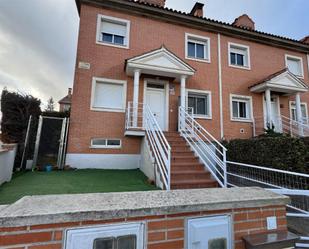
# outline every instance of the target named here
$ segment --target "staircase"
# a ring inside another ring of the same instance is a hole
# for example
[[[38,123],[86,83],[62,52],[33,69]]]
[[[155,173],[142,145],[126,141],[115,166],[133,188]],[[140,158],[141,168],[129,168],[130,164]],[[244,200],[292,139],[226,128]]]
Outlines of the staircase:
[[[171,147],[171,189],[181,189],[204,188],[211,188],[218,187],[218,184],[216,180],[212,179],[211,175],[199,161],[199,160],[190,149],[190,147],[185,140],[178,132],[166,132],[164,134],[167,140]]]

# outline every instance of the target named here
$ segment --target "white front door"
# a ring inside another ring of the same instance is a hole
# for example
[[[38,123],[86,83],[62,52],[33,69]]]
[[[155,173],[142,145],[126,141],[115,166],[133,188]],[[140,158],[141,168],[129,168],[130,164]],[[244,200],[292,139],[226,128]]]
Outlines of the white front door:
[[[147,84],[146,93],[146,103],[149,107],[150,109],[153,113],[161,129],[164,131],[166,128],[165,122],[166,104],[165,89],[163,84],[162,88],[154,88],[150,86],[154,86],[151,84]]]

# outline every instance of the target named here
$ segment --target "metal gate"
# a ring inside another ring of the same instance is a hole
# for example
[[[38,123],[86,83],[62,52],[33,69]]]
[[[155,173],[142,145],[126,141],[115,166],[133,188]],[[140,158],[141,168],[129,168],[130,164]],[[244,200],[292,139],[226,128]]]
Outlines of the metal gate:
[[[44,116],[40,116],[39,119],[37,132],[36,137],[34,153],[33,158],[32,168],[44,169],[46,165],[50,165],[59,169],[63,169],[65,164],[65,160],[67,140],[68,134],[69,118],[64,118]]]

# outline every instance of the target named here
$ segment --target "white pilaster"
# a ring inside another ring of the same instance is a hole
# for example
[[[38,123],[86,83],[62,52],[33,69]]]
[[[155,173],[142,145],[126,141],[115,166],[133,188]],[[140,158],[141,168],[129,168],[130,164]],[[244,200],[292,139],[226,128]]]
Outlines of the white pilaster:
[[[181,98],[181,107],[185,109],[186,107],[186,103],[185,105],[186,101],[186,79],[187,77],[185,76],[181,76],[181,92],[180,90]]]
[[[299,125],[298,124],[299,135],[301,136],[305,135],[303,133],[303,129],[302,125],[299,124],[302,124],[302,117],[301,106],[301,102],[300,93],[296,93],[295,99],[296,111],[296,120],[298,121]]]
[[[266,107],[267,117],[266,116],[267,123],[267,127],[268,125],[271,129],[272,122],[271,117],[272,117],[271,106],[271,93],[270,89],[266,89],[265,93],[266,103]]]
[[[139,92],[139,86],[140,76],[141,70],[137,69],[135,70],[134,71],[134,82],[133,99],[133,126],[136,127],[137,127],[138,114],[138,110]]]

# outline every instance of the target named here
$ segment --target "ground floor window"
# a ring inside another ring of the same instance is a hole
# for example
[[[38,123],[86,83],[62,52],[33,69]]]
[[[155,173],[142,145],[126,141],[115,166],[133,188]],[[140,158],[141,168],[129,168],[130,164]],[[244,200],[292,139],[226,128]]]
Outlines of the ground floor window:
[[[195,90],[187,90],[187,105],[188,109],[192,110],[193,113],[195,117],[206,118],[211,118],[211,93],[207,91]]]
[[[95,138],[91,139],[91,148],[121,148],[121,140],[119,139],[112,139],[98,138]]]
[[[103,111],[124,112],[126,103],[126,81],[117,80],[101,78],[94,78],[93,81],[92,87],[91,108],[92,110]]]
[[[302,119],[304,123],[309,123],[308,121],[308,117],[307,104],[305,103],[301,103],[301,107]],[[297,119],[296,111],[296,107],[295,102],[290,102],[290,115],[292,120],[296,121]]]
[[[252,119],[252,98],[248,96],[231,95],[231,118],[232,120],[241,121],[251,121]]]

